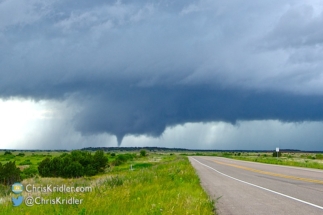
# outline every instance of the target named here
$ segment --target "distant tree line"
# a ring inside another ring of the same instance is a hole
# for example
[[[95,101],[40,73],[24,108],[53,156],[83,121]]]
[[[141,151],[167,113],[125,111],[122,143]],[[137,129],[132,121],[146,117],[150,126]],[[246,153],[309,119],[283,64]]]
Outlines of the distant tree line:
[[[104,154],[103,150],[96,151],[94,155],[89,152],[77,150],[70,153],[71,154],[64,153],[61,155],[52,159],[48,158],[44,159],[43,161],[39,163],[38,170],[39,174],[43,177],[54,177],[73,178],[85,176],[92,176],[104,171],[108,164],[108,158]]]

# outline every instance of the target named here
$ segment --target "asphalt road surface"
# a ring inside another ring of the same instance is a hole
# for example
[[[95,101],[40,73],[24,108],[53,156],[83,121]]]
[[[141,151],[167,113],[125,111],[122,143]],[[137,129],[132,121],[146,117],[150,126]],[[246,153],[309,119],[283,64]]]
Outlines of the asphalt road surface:
[[[242,161],[217,157],[196,156],[189,157],[190,161],[200,177],[202,186],[216,202],[216,212],[220,215],[234,214],[241,215],[279,215],[283,214],[300,215],[318,214],[323,215],[323,171],[321,170],[273,165]]]

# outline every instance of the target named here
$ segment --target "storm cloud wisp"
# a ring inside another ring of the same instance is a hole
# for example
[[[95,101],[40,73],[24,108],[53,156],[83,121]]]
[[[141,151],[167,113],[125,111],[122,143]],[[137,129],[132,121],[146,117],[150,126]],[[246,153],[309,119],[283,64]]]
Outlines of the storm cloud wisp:
[[[51,0],[42,1],[32,0],[27,5],[5,0],[0,3],[0,97],[4,99],[14,97],[42,100],[69,101],[76,110],[70,120],[71,126],[84,135],[102,134],[106,133],[116,135],[119,146],[126,135],[159,137],[167,128],[187,123],[226,122],[234,124],[238,121],[267,120],[277,120],[283,122],[323,121],[323,31],[321,27],[323,23],[323,4],[317,1],[280,1],[260,2],[236,0],[228,1],[152,1],[146,0],[134,2],[128,1],[78,1],[78,5],[71,1]]]

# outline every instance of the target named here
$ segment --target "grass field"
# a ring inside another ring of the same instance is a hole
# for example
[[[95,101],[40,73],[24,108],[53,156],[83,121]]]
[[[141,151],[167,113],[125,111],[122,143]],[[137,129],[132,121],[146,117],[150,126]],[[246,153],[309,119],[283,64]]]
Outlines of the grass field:
[[[230,154],[223,154],[220,156],[241,160],[257,162],[264,163],[282,165],[300,167],[312,168],[319,169],[323,169],[323,160],[321,156],[321,154],[307,153],[282,153],[282,156],[277,158],[272,156],[272,153],[243,153],[239,156],[238,153],[232,153]]]
[[[83,200],[82,204],[76,205],[49,205],[36,205],[29,207],[24,204],[17,207],[13,207],[11,200],[12,193],[4,190],[0,191],[0,208],[1,214],[67,214],[71,215],[78,214],[152,214],[214,214],[214,203],[207,195],[201,187],[199,179],[194,170],[185,156],[164,154],[150,154],[149,156],[136,158],[119,166],[109,166],[104,174],[91,177],[85,177],[74,179],[50,178],[33,177],[22,181],[24,186],[30,184],[37,186],[50,184],[51,186],[62,185],[76,187],[91,187],[93,191],[85,193],[32,193],[22,192],[25,198],[29,195],[34,198],[41,197],[45,200],[59,197],[68,199],[72,197]],[[60,153],[25,153],[25,157],[21,157],[15,162],[18,164],[27,160],[35,167],[45,156],[56,156]],[[4,158],[2,154],[0,161],[5,162],[13,159]],[[113,162],[114,157],[109,154],[109,162]],[[132,170],[129,169],[132,164]]]
[[[123,154],[123,152],[110,153],[105,153],[109,160],[109,164],[104,173],[95,176],[70,179],[56,178],[43,178],[37,175],[30,178],[23,174],[21,175],[27,178],[22,181],[23,185],[46,186],[46,185],[59,186],[64,185],[70,187],[90,187],[92,192],[80,193],[42,193],[38,192],[28,193],[24,190],[23,195],[25,199],[29,196],[33,198],[40,197],[45,201],[55,200],[60,197],[58,203],[72,198],[82,200],[81,204],[49,204],[36,205],[29,207],[24,204],[17,207],[12,206],[11,197],[18,197],[11,192],[11,187],[6,187],[0,184],[0,208],[1,214],[65,214],[73,215],[98,214],[209,214],[215,214],[214,203],[207,195],[201,187],[199,179],[194,170],[187,159],[187,155],[202,155],[217,156],[249,161],[283,165],[323,169],[323,155],[311,153],[282,153],[282,156],[278,158],[272,156],[272,153],[240,152],[193,152],[180,154],[178,153],[151,153],[147,156],[139,156],[139,151],[130,153],[135,157],[119,165],[114,165],[118,154]],[[61,152],[14,152],[10,155],[2,155],[5,153],[0,151],[0,162],[3,164],[9,161],[15,161],[17,166],[22,170],[29,169],[37,170],[38,163],[47,157],[52,158],[63,153]]]

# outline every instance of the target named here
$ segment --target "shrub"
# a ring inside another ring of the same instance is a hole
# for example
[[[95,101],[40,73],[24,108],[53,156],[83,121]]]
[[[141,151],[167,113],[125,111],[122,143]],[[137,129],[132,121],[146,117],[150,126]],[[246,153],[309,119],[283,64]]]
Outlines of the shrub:
[[[45,159],[39,163],[38,170],[39,174],[44,177],[50,177],[51,175],[50,166],[50,162],[51,162],[50,158],[47,158]]]
[[[228,152],[225,152],[221,155],[224,157],[230,157],[232,155]]]
[[[127,156],[123,155],[124,154],[121,154],[117,155],[117,156],[114,162],[112,163],[116,166],[118,166],[127,161]]]
[[[273,157],[277,157],[277,152],[275,150],[273,153]],[[281,158],[282,154],[279,150],[278,155],[279,158],[280,156]]]
[[[123,163],[127,162],[129,160],[133,160],[133,158],[137,155],[133,154],[125,153],[127,154],[121,154],[117,155],[116,159],[113,161],[113,165],[118,166],[122,164]]]
[[[84,171],[84,175],[89,176],[95,176],[93,175],[97,174],[97,170],[90,164],[86,166],[85,165]]]
[[[32,165],[31,161],[30,160],[26,160],[20,163],[18,164],[21,165]]]
[[[68,165],[64,167],[62,176],[65,177],[69,178],[78,177],[84,176],[84,169],[83,167],[79,162],[75,161],[73,162]]]
[[[24,157],[26,155],[23,153],[20,153],[17,155],[16,156]]]
[[[20,181],[20,169],[16,167],[15,162],[11,162],[11,161],[3,165],[0,162],[0,183],[5,185],[9,185],[14,183],[15,182]]]
[[[20,173],[22,174],[20,174],[22,179],[31,178],[37,175],[38,173],[38,172],[37,168],[33,167],[29,167],[25,169]]]
[[[72,151],[70,154],[64,153],[60,156],[52,159],[48,158],[48,157],[41,162],[38,167],[39,174],[44,177],[60,177],[69,178],[80,177],[85,175],[88,176],[92,176],[100,172],[103,172],[108,162],[108,158],[104,154],[103,150],[96,151],[94,155],[88,152],[77,150],[79,151]]]
[[[144,157],[145,155],[146,157],[146,150],[141,150],[140,152],[140,156]]]
[[[103,172],[105,168],[106,167],[108,162],[108,158],[106,157],[105,156],[103,151],[101,150],[97,150],[99,151],[96,151],[93,157],[93,162],[92,166],[99,172]]]
[[[117,159],[115,160],[111,163],[115,166],[118,166],[122,164],[123,162],[121,160]]]
[[[4,155],[12,155],[12,152],[9,151],[5,151]]]

